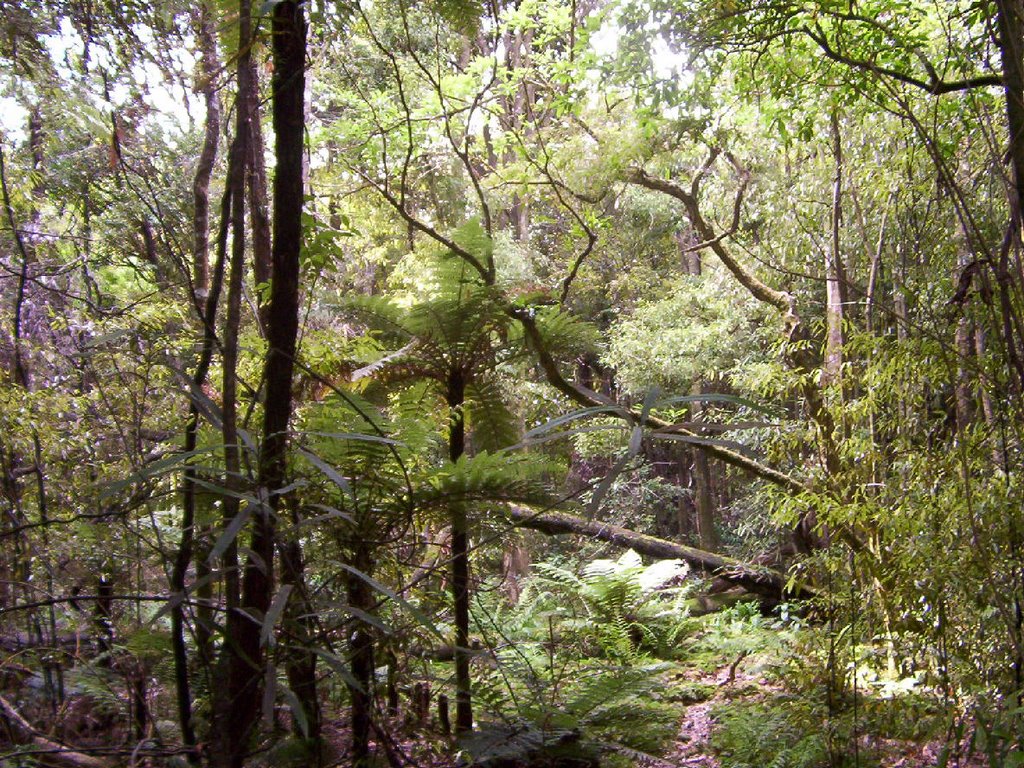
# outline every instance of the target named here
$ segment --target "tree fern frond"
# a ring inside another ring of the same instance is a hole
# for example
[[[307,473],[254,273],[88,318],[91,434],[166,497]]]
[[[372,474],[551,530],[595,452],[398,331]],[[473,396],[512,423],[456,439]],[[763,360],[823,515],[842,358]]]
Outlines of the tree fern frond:
[[[413,336],[406,324],[406,310],[387,297],[377,295],[349,294],[335,308],[342,314],[351,317],[386,338],[398,341],[403,344]]]
[[[445,503],[455,498],[465,502],[477,502],[545,504],[552,500],[542,476],[548,467],[546,462],[527,456],[482,452],[474,456],[463,455],[456,463],[449,463],[433,471],[431,482],[437,503]]]
[[[476,450],[492,452],[509,446],[517,442],[518,432],[514,416],[506,405],[506,399],[499,382],[495,377],[479,377],[468,385],[466,400],[467,425],[470,429],[472,442]]]
[[[540,562],[532,566],[533,571],[541,578],[565,587],[575,590],[580,589],[584,586],[584,582],[570,570],[545,562]]]
[[[557,359],[570,360],[596,351],[600,337],[596,328],[591,324],[559,308],[553,307],[542,307],[537,309],[536,325],[545,346]]]

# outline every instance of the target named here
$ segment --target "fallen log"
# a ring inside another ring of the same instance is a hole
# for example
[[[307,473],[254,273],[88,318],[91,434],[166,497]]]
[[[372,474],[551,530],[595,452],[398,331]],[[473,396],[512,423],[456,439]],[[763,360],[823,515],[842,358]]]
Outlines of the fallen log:
[[[0,719],[5,723],[12,742],[19,745],[33,745],[39,749],[25,752],[19,756],[37,758],[43,765],[68,766],[75,768],[109,768],[112,763],[102,759],[73,750],[60,743],[47,738],[38,732],[17,710],[13,705],[0,695]]]
[[[815,597],[815,589],[796,582],[790,584],[788,578],[778,571],[644,534],[610,524],[587,520],[558,512],[538,513],[525,508],[511,506],[508,510],[509,517],[520,527],[536,530],[551,535],[573,534],[592,538],[632,549],[640,554],[663,559],[680,559],[699,571],[727,581],[762,596],[778,599],[797,599]]]

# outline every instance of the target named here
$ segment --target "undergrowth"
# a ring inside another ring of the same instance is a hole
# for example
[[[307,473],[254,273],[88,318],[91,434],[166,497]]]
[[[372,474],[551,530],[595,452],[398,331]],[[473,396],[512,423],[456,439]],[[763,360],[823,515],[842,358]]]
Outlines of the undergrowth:
[[[496,666],[479,675],[474,693],[483,718],[479,731],[460,743],[478,765],[500,765],[502,761],[519,760],[545,765],[632,765],[644,755],[660,755],[677,733],[679,708],[663,694],[672,665],[663,660],[673,654],[688,626],[683,601],[689,590],[670,585],[687,571],[679,561],[662,561],[645,567],[636,553],[628,552],[616,560],[595,560],[578,571],[555,562],[537,565],[516,605],[477,605],[477,621],[495,652]]]

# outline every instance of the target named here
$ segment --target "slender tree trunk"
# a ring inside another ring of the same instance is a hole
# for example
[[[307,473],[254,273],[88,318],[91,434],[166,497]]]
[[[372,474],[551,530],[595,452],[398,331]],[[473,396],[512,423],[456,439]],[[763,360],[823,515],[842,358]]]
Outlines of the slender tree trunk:
[[[222,348],[221,414],[225,472],[224,485],[229,492],[222,498],[223,526],[228,527],[240,512],[240,500],[236,494],[243,489],[241,454],[237,423],[238,419],[237,374],[239,350],[238,340],[242,319],[242,298],[245,268],[246,236],[245,180],[247,175],[249,126],[247,111],[241,107],[236,110],[235,136],[231,144],[227,184],[230,189],[231,255],[229,264]],[[248,61],[251,24],[246,0],[241,0],[244,11],[239,14],[239,54],[237,70],[238,100],[242,105],[251,89]],[[238,595],[237,544],[233,540],[223,555],[223,567],[228,605],[236,604]]]
[[[195,747],[197,743],[192,717],[192,696],[189,678],[184,616],[185,579],[194,554],[196,518],[197,471],[186,465],[182,485],[182,515],[180,525],[180,540],[171,575],[170,584],[174,601],[170,613],[172,627],[171,638],[174,661],[179,724],[186,747]],[[229,185],[222,197],[216,262],[202,315],[203,339],[199,362],[191,380],[191,387],[194,392],[201,391],[206,382],[216,346],[216,317],[227,259],[227,238],[231,206],[231,190]],[[194,399],[190,406],[185,432],[184,451],[190,465],[192,461],[191,455],[197,448],[200,412]],[[210,638],[206,632],[199,649],[204,661],[208,660]],[[196,763],[199,757],[193,752],[189,752],[189,760]],[[231,608],[230,590],[226,590]]]
[[[252,236],[254,281],[258,285],[267,283],[271,277],[272,267],[272,237],[268,198],[265,153],[259,105],[259,83],[258,70],[254,58],[248,56],[249,86],[248,93],[243,102],[248,114],[249,139],[248,143],[249,157],[248,191]],[[261,317],[264,325],[267,318]]]
[[[371,627],[357,617],[349,639],[350,663],[353,678],[359,687],[348,685],[351,700],[352,764],[354,768],[367,768],[370,764],[370,737],[372,729],[373,686],[375,665],[373,637]],[[348,579],[348,596],[351,607],[370,613],[374,607],[373,595],[365,579],[349,572]],[[368,576],[372,574],[373,564],[368,544],[364,537],[355,542],[353,561],[353,567]]]
[[[210,0],[202,0],[199,5],[197,37],[200,49],[201,77],[200,91],[203,95],[206,111],[203,143],[193,184],[194,209],[193,220],[193,288],[198,309],[202,307],[209,290],[209,185],[216,159],[220,127],[220,108],[219,97],[214,80],[219,67],[218,61],[214,13]]]
[[[464,502],[458,499],[450,501],[448,506],[452,531],[451,587],[454,607],[455,633],[456,732],[471,731],[473,724],[471,690],[469,640],[469,605],[470,595],[468,557],[468,521]],[[465,380],[463,372],[456,368],[450,372],[447,384],[446,398],[450,413],[449,438],[449,458],[454,464],[465,453],[465,424],[464,420]]]
[[[1019,233],[1021,212],[1024,208],[1024,3],[1019,0],[996,0],[1000,52],[1002,61],[1004,90],[1009,138],[1009,157],[1012,170],[1012,214],[1015,218]]]
[[[699,450],[693,450],[693,473],[698,541],[702,550],[713,551],[718,549],[720,543],[715,525],[715,507],[712,495],[712,478],[707,454]],[[693,421],[698,422],[702,420],[703,405],[699,402],[693,402],[692,407]],[[699,382],[695,387],[695,394],[702,394],[702,387]]]
[[[826,278],[826,340],[822,382],[823,387],[841,384],[843,357],[843,323],[844,319],[841,242],[843,179],[843,159],[841,133],[837,112],[833,111],[831,117],[832,146],[834,162],[833,193],[830,226],[830,246],[826,252],[825,274]]]
[[[314,618],[306,585],[297,508],[276,492],[285,485],[288,431],[292,405],[292,377],[298,333],[299,293],[299,256],[301,246],[305,172],[304,138],[306,115],[306,25],[302,3],[284,2],[275,7],[273,23],[273,118],[276,164],[274,180],[271,300],[266,310],[268,347],[266,364],[267,402],[264,413],[264,440],[260,458],[260,485],[270,496],[270,504],[275,511],[289,509],[292,528],[282,548],[282,582],[294,588],[284,615],[294,640],[285,660],[288,682],[300,705],[313,760],[319,763],[321,718],[316,681],[316,655],[313,650]],[[266,535],[274,537],[270,522]]]
[[[989,432],[992,449],[991,455],[994,466],[1002,468],[1008,472],[1004,442],[1004,432],[1000,428],[995,406],[990,390],[991,382],[985,372],[985,361],[987,356],[985,328],[979,324],[975,329],[974,337],[975,351],[978,368],[981,374],[978,378],[978,397],[980,402],[982,415]]]
[[[216,314],[226,255],[226,238],[218,251],[218,259],[213,280],[215,287],[211,294],[209,268],[209,185],[217,154],[220,120],[219,99],[212,80],[218,66],[213,14],[209,2],[202,2],[198,8],[197,35],[201,51],[202,80],[200,91],[204,95],[206,108],[204,143],[193,184],[194,205],[193,224],[193,291],[196,310],[203,325],[203,340],[199,363],[192,379],[192,386],[198,390],[204,385],[214,351]],[[185,633],[185,578],[196,548],[197,530],[195,471],[187,468],[182,483],[182,514],[179,546],[172,569],[170,587],[177,600],[171,611],[171,635],[175,672],[179,724],[186,747],[193,748],[197,742],[192,716],[192,698]],[[208,606],[200,606],[195,630],[198,656],[203,669],[208,671],[212,656],[212,612]],[[202,547],[195,563],[196,577],[203,584],[196,589],[196,595],[205,600],[212,598],[211,574]],[[185,454],[190,454],[197,446],[199,410],[192,402],[185,430]],[[227,226],[230,197],[226,196],[222,212],[222,226]],[[188,755],[190,762],[198,762],[198,755],[192,750]]]
[[[896,194],[890,193],[881,221],[876,246],[870,262],[869,275],[865,293],[864,316],[865,327],[869,333],[873,333],[875,329],[874,319],[875,315],[876,294],[883,267],[883,256],[885,244],[885,237],[890,205],[891,205]]]
[[[225,639],[215,692],[215,747],[211,756],[213,764],[225,768],[240,768],[256,729],[260,709],[263,674],[261,635],[252,625],[250,616],[263,616],[269,607],[273,568],[273,537],[266,537],[266,526],[272,526],[272,510],[262,504],[251,511],[254,527],[250,549],[241,581],[241,596],[238,600],[237,546],[233,541],[223,555],[227,609]],[[245,250],[245,179],[249,130],[245,96],[250,92],[248,59],[251,43],[251,6],[248,0],[240,0],[239,7],[238,109],[235,135],[230,154],[228,183],[231,199],[232,246],[229,275],[228,301],[223,350],[222,430],[225,456],[225,481],[229,491],[222,501],[225,528],[241,513],[237,496],[233,495],[240,485],[241,467],[237,428],[237,336],[241,318],[241,303]]]
[[[221,408],[221,429],[224,457],[224,486],[226,490],[221,499],[222,527],[227,530],[241,513],[239,494],[244,488],[238,429],[237,369],[238,365],[238,338],[241,321],[242,288],[245,265],[245,182],[246,133],[244,110],[239,109],[235,135],[230,152],[228,183],[231,201],[231,253],[229,261],[222,351]],[[212,692],[214,729],[220,745],[219,755],[230,755],[241,738],[233,720],[239,696],[251,694],[243,683],[240,664],[228,666],[226,685],[217,684]],[[241,643],[241,636],[257,634],[249,619],[238,610],[239,600],[238,545],[236,536],[222,553],[220,566],[223,577],[226,613],[225,647]],[[244,68],[239,65],[239,92],[245,92]],[[239,25],[244,35],[248,30],[248,18],[242,18]]]
[[[973,323],[967,318],[962,318],[958,321],[955,336],[955,346],[957,358],[957,367],[955,387],[955,409],[957,430],[962,432],[969,426],[973,418],[973,400],[969,362],[973,353]]]
[[[1021,247],[1024,204],[1024,2],[1020,0],[996,0],[997,17],[1009,140],[1008,154],[1011,168],[1011,188],[1009,192],[1010,214],[1006,238],[1001,249],[996,269],[996,278],[1003,328],[1009,360],[1017,376],[1011,379],[1013,390],[1018,393],[1024,389],[1024,344],[1021,319],[1017,309],[1021,285],[1014,278],[1010,265],[1011,250],[1019,253]]]
[[[274,558],[277,514],[286,508],[280,489],[285,487],[289,426],[292,408],[292,379],[298,331],[299,291],[299,258],[302,230],[305,51],[306,29],[303,6],[288,0],[273,7],[273,112],[276,164],[274,183],[271,295],[267,312],[267,351],[264,376],[266,387],[262,442],[259,459],[259,494],[262,502],[252,510],[253,523],[247,560],[243,571],[241,607],[247,615],[265,616],[274,590]],[[229,615],[229,641],[226,645],[227,690],[232,706],[225,723],[222,750],[232,768],[241,766],[258,720],[264,673],[264,656],[259,633],[239,623],[233,632]],[[289,681],[303,711],[296,720],[305,720],[311,738],[319,734],[319,709],[316,697],[315,654],[301,635],[287,660]],[[288,546],[284,547],[282,559],[284,581],[302,592],[302,562]],[[235,622],[246,621],[236,611]]]

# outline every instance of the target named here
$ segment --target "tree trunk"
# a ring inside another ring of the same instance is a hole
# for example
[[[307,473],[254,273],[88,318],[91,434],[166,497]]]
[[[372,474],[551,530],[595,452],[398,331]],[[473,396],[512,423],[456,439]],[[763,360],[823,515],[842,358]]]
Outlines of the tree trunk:
[[[372,729],[373,685],[374,675],[374,645],[371,627],[357,617],[349,639],[350,663],[353,678],[358,686],[348,685],[351,700],[352,764],[354,768],[365,768],[370,765],[370,749],[369,742]],[[353,573],[348,573],[348,598],[352,607],[368,613],[374,609],[374,597],[365,579]],[[373,567],[368,542],[363,538],[355,542],[353,567],[370,577]]]
[[[224,529],[230,527],[241,512],[238,494],[242,489],[241,456],[237,426],[237,366],[243,280],[245,264],[245,182],[248,151],[248,112],[243,108],[237,108],[235,133],[230,152],[227,184],[231,197],[230,214],[232,240],[222,352],[222,431],[225,471],[224,484],[227,491],[221,499]],[[257,636],[249,618],[239,611],[238,547],[236,537],[223,552],[222,567],[227,612],[224,650],[223,680],[219,680],[213,692],[214,708],[215,764],[234,765],[240,760],[256,721],[259,684],[262,673],[258,657],[251,654],[252,639]],[[241,0],[239,15],[239,54],[237,66],[238,99],[243,105],[250,90],[248,59],[252,34],[249,0]],[[271,557],[262,559],[268,569],[272,568],[272,548]],[[252,605],[243,598],[241,602],[247,608]]]
[[[1009,140],[1009,158],[1012,170],[1011,214],[1017,227],[1021,226],[1021,213],[1024,208],[1024,4],[1019,0],[996,0],[999,43],[1003,72],[1004,96],[1006,105]]]
[[[972,377],[970,362],[974,353],[973,331],[973,323],[969,317],[962,317],[958,320],[955,336],[955,347],[957,362],[957,366],[955,386],[955,410],[957,432],[963,432],[972,423],[974,415],[974,399],[972,389]]]
[[[694,450],[692,475],[694,482],[695,505],[698,540],[701,548],[708,551],[716,551],[719,546],[719,540],[715,526],[715,507],[712,495],[712,478],[707,454],[700,450]],[[693,402],[691,407],[694,423],[702,420],[703,403]],[[695,385],[695,394],[702,395],[702,384]]]
[[[274,584],[275,516],[281,500],[274,492],[284,485],[288,424],[291,412],[291,379],[297,329],[297,272],[302,196],[287,184],[293,174],[296,137],[286,120],[277,138],[278,178],[275,182],[275,227],[281,230],[275,241],[275,267],[270,312],[272,320],[266,363],[267,398],[264,413],[264,431],[259,464],[260,501],[252,511],[253,524],[248,555],[242,574],[240,607],[227,613],[227,627],[222,660],[223,678],[218,687],[216,747],[211,757],[216,766],[241,768],[258,722],[265,673],[261,632],[256,632],[248,616],[263,617],[269,608]],[[299,22],[301,46],[298,75],[301,88],[304,47],[304,29],[301,12],[292,1],[275,6],[274,31],[276,79],[285,79],[274,98],[275,128],[280,110],[288,114],[293,88],[294,60],[278,58],[279,47],[288,51],[295,46],[295,20]],[[231,274],[240,289],[244,259],[244,168],[247,155],[248,109],[238,110],[238,125],[232,154],[239,166],[229,181],[233,196],[232,219],[235,227]],[[239,55],[238,72],[240,101],[244,104],[250,91],[248,58],[251,44],[250,3],[246,0],[239,2]],[[231,448],[226,447],[226,465],[237,460],[236,434]],[[297,143],[301,162],[301,111]],[[237,477],[236,463],[226,469]]]
[[[451,585],[454,607],[455,633],[456,733],[470,731],[473,725],[471,690],[469,640],[469,602],[470,596],[468,558],[468,521],[463,501],[450,501],[448,506],[452,531],[452,544]],[[454,369],[449,375],[446,395],[450,413],[449,442],[449,458],[453,463],[463,456],[465,449],[465,425],[464,421],[465,381],[462,370]]]
[[[196,471],[187,464],[182,481],[182,512],[180,524],[180,540],[170,579],[173,604],[170,611],[172,652],[174,660],[178,716],[185,746],[191,748],[196,746],[197,741],[192,719],[192,709],[184,619],[185,579],[193,558],[196,520]],[[203,328],[203,339],[199,362],[190,383],[194,392],[202,391],[212,362],[216,341],[216,317],[226,260],[227,229],[230,217],[231,199],[230,185],[225,191],[221,205],[221,220],[217,246],[217,258],[210,289],[206,297],[202,316]],[[189,463],[198,443],[199,409],[193,398],[185,428],[184,451]],[[189,752],[189,760],[196,763],[198,759],[194,752]]]
[[[272,239],[267,188],[267,176],[264,153],[264,145],[259,108],[259,86],[258,71],[255,60],[249,56],[249,94],[243,103],[249,115],[249,154],[248,163],[249,167],[248,184],[249,206],[252,234],[253,262],[254,281],[258,285],[266,283],[271,278],[272,266]],[[266,318],[260,317],[265,327]]]
[[[209,289],[209,185],[216,158],[220,125],[220,110],[219,97],[214,80],[219,68],[214,17],[214,11],[209,0],[204,0],[199,4],[197,38],[200,50],[201,66],[201,80],[200,91],[203,95],[206,109],[204,139],[193,184],[194,207],[193,222],[193,286],[197,309],[201,310]]]
[[[1008,156],[1011,168],[1011,184],[1009,192],[1010,214],[1006,238],[1001,249],[996,269],[996,279],[1008,358],[1017,376],[1010,379],[1012,391],[1018,393],[1024,390],[1024,352],[1021,348],[1024,334],[1020,317],[1016,309],[1020,288],[1010,269],[1010,252],[1021,248],[1024,205],[1024,3],[1020,0],[996,0],[999,45],[1003,69],[1004,96],[1006,105],[1009,142]]]
[[[833,146],[834,170],[832,208],[830,224],[830,245],[826,252],[825,274],[826,280],[826,340],[822,381],[822,387],[838,385],[841,397],[841,372],[843,360],[843,324],[844,316],[843,293],[843,274],[841,250],[842,198],[843,190],[843,160],[841,134],[837,112],[833,111],[831,115],[831,127]]]
[[[525,508],[509,507],[509,516],[517,525],[552,535],[572,534],[593,538],[632,549],[640,554],[663,559],[681,559],[697,570],[743,587],[751,592],[774,598],[800,598],[813,597],[816,591],[797,582],[790,585],[786,575],[773,570],[749,564],[730,558],[639,533],[614,525],[587,520],[556,512],[537,513]]]
[[[306,114],[306,26],[303,3],[283,2],[275,7],[273,23],[273,120],[276,164],[274,177],[271,294],[266,313],[268,348],[265,372],[267,388],[262,449],[260,459],[260,485],[267,493],[274,513],[288,508],[292,525],[281,551],[282,583],[292,587],[292,598],[285,607],[285,619],[293,640],[286,649],[285,663],[288,682],[302,710],[293,718],[297,725],[304,721],[310,764],[319,764],[321,717],[316,681],[316,655],[313,650],[314,614],[306,584],[297,506],[277,492],[286,485],[288,431],[292,406],[292,379],[298,333],[300,256],[306,171],[304,145]],[[266,519],[266,536],[273,538],[272,517]],[[254,199],[259,197],[258,186],[254,190]]]

